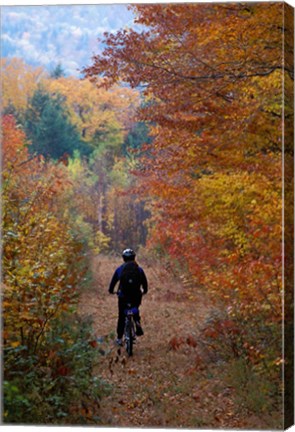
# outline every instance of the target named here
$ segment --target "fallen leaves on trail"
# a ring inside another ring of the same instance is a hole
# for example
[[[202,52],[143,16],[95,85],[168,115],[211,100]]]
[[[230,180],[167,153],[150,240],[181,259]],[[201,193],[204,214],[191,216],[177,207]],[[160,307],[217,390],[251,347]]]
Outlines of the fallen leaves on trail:
[[[119,348],[114,344],[117,315],[117,300],[106,292],[113,271],[119,263],[112,261],[110,257],[99,256],[93,262],[93,269],[99,268],[104,270],[95,273],[95,283],[92,290],[85,291],[82,295],[80,306],[80,314],[93,315],[94,327],[102,348],[106,353],[98,363],[96,373],[112,386],[113,392],[101,401],[99,416],[103,426],[136,427],[237,428],[254,426],[256,422],[249,424],[243,413],[237,413],[234,401],[234,390],[222,381],[221,373],[222,365],[208,357],[199,338],[199,329],[203,326],[210,311],[207,301],[198,293],[196,302],[189,301],[184,295],[177,297],[173,294],[184,292],[180,281],[160,264],[142,263],[150,283],[150,290],[141,307],[142,323],[145,333],[142,338],[137,338],[133,357],[129,358],[123,346]],[[168,297],[163,294],[171,292]]]

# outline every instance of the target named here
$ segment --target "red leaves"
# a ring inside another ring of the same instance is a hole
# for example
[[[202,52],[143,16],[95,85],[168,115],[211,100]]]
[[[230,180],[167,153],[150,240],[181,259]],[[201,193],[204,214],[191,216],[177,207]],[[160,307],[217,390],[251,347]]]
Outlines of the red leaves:
[[[98,345],[98,344],[96,340],[91,340],[90,342],[89,340],[89,344],[92,348],[96,348]]]
[[[217,339],[219,335],[218,331],[215,330],[217,329],[210,327],[206,329],[205,328],[204,335],[204,336],[208,338],[208,337],[213,339]]]
[[[66,376],[70,374],[70,370],[67,366],[63,365],[62,365],[58,367],[56,371],[56,374],[60,376]]]
[[[205,337],[209,337],[210,338],[215,339],[222,335],[237,335],[241,333],[241,331],[236,323],[232,320],[227,319],[223,320],[222,319],[214,321],[214,322],[203,329],[203,333]]]
[[[240,334],[241,332],[237,325],[234,321],[230,320],[222,320],[224,321],[220,321],[219,324],[221,331],[227,332],[233,334]]]
[[[186,340],[187,345],[189,345],[191,347],[196,348],[198,344],[196,338],[190,335],[189,335]]]
[[[246,8],[237,4],[226,7],[217,4],[181,5],[136,5],[137,21],[150,29],[141,33],[121,31],[114,35],[106,35],[106,48],[102,56],[96,56],[93,67],[86,70],[89,76],[103,73],[111,83],[122,79],[133,85],[144,83],[146,103],[138,113],[140,119],[150,124],[153,142],[148,154],[142,157],[137,172],[139,193],[148,200],[151,213],[149,236],[149,245],[169,255],[176,264],[188,270],[198,288],[208,292],[213,302],[227,313],[204,330],[204,335],[214,344],[224,343],[235,357],[242,352],[251,359],[252,354],[241,342],[242,337],[251,339],[257,330],[255,323],[260,322],[261,335],[273,330],[281,317],[281,281],[282,261],[277,259],[281,252],[282,233],[281,228],[281,126],[282,82],[281,78],[282,42],[281,26],[283,9],[281,5],[252,4]],[[174,336],[168,344],[172,352],[188,346],[194,347],[195,342]]]
[[[176,336],[174,337],[170,340],[168,345],[170,350],[176,351],[180,349],[182,347],[188,346],[192,348],[196,348],[198,345],[197,341],[195,337],[191,335],[190,335],[186,337],[178,337]]]
[[[175,336],[170,340],[168,345],[171,350],[175,351],[179,349],[185,342],[185,339],[181,337],[177,337]]]

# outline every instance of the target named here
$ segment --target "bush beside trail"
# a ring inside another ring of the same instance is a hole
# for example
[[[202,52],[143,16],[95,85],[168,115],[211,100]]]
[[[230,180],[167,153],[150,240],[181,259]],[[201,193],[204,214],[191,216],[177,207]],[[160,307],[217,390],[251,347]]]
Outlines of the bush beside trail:
[[[62,212],[60,206],[67,183],[63,167],[59,164],[47,163],[40,157],[31,158],[28,153],[23,132],[17,126],[12,116],[6,116],[3,120],[3,207],[2,232],[3,264],[3,352],[4,366],[3,370],[4,386],[3,422],[18,424],[78,424],[97,423],[97,403],[106,389],[100,378],[93,375],[94,362],[98,362],[98,351],[90,345],[92,331],[90,323],[79,318],[76,311],[79,293],[87,281],[88,261],[82,241],[75,233],[75,227],[71,219]]]
[[[4,422],[10,424],[82,425],[99,423],[99,410],[100,398],[109,393],[109,388],[100,377],[93,374],[93,369],[100,357],[98,349],[91,345],[92,333],[91,323],[83,321],[76,316],[67,314],[51,324],[50,330],[43,341],[42,351],[33,355],[28,352],[27,346],[4,348]]]

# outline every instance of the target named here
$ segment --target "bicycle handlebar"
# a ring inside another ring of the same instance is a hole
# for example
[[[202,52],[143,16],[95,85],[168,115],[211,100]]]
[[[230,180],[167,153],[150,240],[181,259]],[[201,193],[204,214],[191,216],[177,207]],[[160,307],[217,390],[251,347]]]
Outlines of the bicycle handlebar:
[[[109,292],[109,294],[113,295],[117,294],[115,295],[119,295],[120,291],[118,289],[117,291]],[[148,294],[146,293],[141,291],[142,295]]]

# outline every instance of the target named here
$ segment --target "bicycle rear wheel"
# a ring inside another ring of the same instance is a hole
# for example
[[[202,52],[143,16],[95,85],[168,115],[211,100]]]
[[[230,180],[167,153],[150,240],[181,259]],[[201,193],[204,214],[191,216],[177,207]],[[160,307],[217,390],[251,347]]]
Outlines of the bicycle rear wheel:
[[[133,341],[132,326],[131,322],[128,322],[128,325],[126,326],[125,339],[126,349],[128,356],[132,356],[133,354]]]

